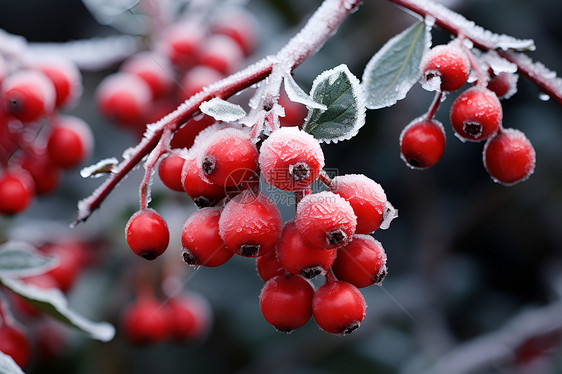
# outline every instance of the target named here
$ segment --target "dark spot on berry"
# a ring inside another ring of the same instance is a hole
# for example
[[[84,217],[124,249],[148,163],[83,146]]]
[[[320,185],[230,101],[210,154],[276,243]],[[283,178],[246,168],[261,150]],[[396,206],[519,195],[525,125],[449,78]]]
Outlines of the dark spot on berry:
[[[242,256],[247,257],[254,257],[258,254],[260,249],[260,245],[256,244],[244,244],[239,247],[238,253]]]
[[[8,112],[14,115],[21,114],[24,110],[24,106],[22,100],[18,98],[14,97],[12,97],[7,103],[6,108]]]
[[[210,155],[211,156],[205,156],[202,163],[202,168],[203,172],[207,175],[212,174],[216,167],[216,160],[214,156]]]
[[[301,274],[303,277],[307,279],[311,279],[321,274],[323,270],[324,269],[320,266],[311,266],[305,268],[301,270]]]
[[[289,172],[292,177],[295,181],[300,181],[305,179],[309,177],[310,175],[310,168],[307,164],[303,162],[299,162],[294,165],[289,166]]]
[[[202,208],[214,206],[215,202],[215,200],[209,198],[204,196],[199,196],[192,199],[198,208]]]
[[[327,233],[326,238],[328,242],[328,244],[333,245],[338,245],[344,242],[347,238],[347,234],[340,229],[338,229]]]
[[[145,259],[148,260],[154,260],[157,256],[158,258],[156,251],[150,250],[147,250],[140,252],[140,256]]]
[[[411,166],[416,167],[420,167],[421,165],[421,164],[418,160],[411,158],[407,160],[409,161],[408,162]]]
[[[380,269],[380,270],[373,278],[374,284],[379,284],[383,281],[386,276],[388,272],[386,266]]]
[[[480,123],[476,122],[464,122],[463,130],[467,135],[475,138],[479,137],[482,133],[482,127]]]
[[[198,261],[196,257],[193,254],[186,250],[182,254],[182,258],[185,263],[192,266],[198,265]]]
[[[343,335],[347,335],[351,333],[357,329],[359,328],[360,324],[359,322],[354,322],[347,327],[346,327],[342,333]]]

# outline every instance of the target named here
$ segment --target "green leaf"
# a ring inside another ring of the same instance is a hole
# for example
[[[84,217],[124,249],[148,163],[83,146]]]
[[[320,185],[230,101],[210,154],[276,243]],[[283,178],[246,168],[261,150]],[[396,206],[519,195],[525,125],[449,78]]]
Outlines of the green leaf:
[[[110,341],[115,336],[115,328],[110,324],[103,322],[99,323],[91,321],[77,314],[68,307],[68,301],[62,292],[57,289],[41,289],[31,284],[25,284],[20,280],[4,276],[0,276],[0,283],[24,298],[40,310],[58,320],[66,324],[78,329],[87,334],[92,338],[105,342]]]
[[[309,112],[302,129],[311,134],[321,142],[331,143],[349,139],[356,135],[365,122],[365,97],[360,82],[349,70],[347,66],[342,64],[321,74],[314,80],[311,91],[311,97],[316,102],[326,106],[326,110],[315,108],[309,108]]]
[[[5,374],[25,374],[22,370],[15,362],[12,358],[12,357],[0,351],[0,373]]]
[[[368,63],[363,74],[362,83],[367,96],[367,109],[377,109],[391,106],[405,97],[414,84],[419,80],[421,75],[420,64],[422,58],[429,48],[431,41],[431,35],[428,27],[422,22],[418,22],[389,40],[371,59]]]
[[[32,276],[44,273],[53,268],[58,264],[58,259],[51,257],[46,257],[42,255],[32,246],[26,243],[20,242],[8,242],[0,246],[0,275],[4,276],[19,277],[25,277]]]

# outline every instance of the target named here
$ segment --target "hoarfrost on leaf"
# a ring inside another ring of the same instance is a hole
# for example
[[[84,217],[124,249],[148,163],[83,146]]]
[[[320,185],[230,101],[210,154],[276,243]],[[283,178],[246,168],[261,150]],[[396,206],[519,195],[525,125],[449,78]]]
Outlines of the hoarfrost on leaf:
[[[349,139],[356,135],[365,122],[365,97],[360,82],[349,70],[347,66],[342,64],[321,74],[314,80],[311,91],[311,96],[313,100],[326,106],[328,110],[309,109],[309,113],[303,126],[303,130],[311,134],[321,142],[331,143]]]
[[[115,328],[110,324],[103,322],[99,323],[90,321],[74,312],[68,307],[68,301],[62,292],[57,289],[42,289],[30,284],[25,284],[20,280],[4,276],[0,276],[0,283],[24,298],[45,313],[60,321],[84,332],[92,338],[105,342],[112,340],[115,334]]]
[[[27,277],[42,274],[58,265],[58,259],[51,257],[46,257],[39,253],[37,249],[28,243],[11,241],[0,245],[0,276],[21,277]]]
[[[290,100],[294,102],[300,103],[305,105],[310,108],[325,110],[327,109],[326,105],[321,104],[315,101],[307,94],[302,89],[295,81],[291,74],[286,74],[284,78],[284,87]]]
[[[200,110],[204,113],[210,116],[219,121],[223,121],[228,122],[236,121],[240,119],[246,115],[245,110],[240,106],[221,99],[216,97],[208,101],[204,102],[200,105]]]
[[[367,109],[377,109],[391,106],[405,97],[414,84],[418,81],[421,75],[420,64],[423,56],[428,50],[431,43],[431,34],[423,22],[418,22],[392,38],[371,58],[366,67],[362,78],[362,82],[367,98]]]
[[[108,158],[101,160],[95,164],[85,167],[81,169],[80,174],[82,178],[87,178],[92,177],[96,178],[106,174],[112,172],[114,167],[118,164],[118,160],[114,157]]]

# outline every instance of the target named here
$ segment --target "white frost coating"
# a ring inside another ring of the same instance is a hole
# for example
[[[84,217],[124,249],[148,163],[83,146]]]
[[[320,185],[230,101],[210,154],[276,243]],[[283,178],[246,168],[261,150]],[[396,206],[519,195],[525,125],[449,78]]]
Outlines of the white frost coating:
[[[324,111],[328,108],[323,104],[319,103],[315,101],[305,92],[302,89],[296,82],[291,74],[287,73],[284,77],[284,87],[286,92],[288,96],[291,101],[303,104],[311,108],[319,109]]]
[[[108,173],[112,172],[113,168],[119,163],[116,157],[110,157],[112,158],[107,158],[99,161],[95,164],[85,167],[80,170],[80,174],[82,178],[87,178],[92,177],[96,178]]]
[[[477,25],[463,16],[438,3],[427,0],[404,0],[403,4],[409,4],[413,7],[420,9],[436,18],[447,21],[447,23],[454,25],[457,30],[461,30],[464,36],[482,44],[490,46],[490,49],[500,49],[531,50],[535,49],[534,41],[530,39],[517,39],[504,34],[496,34]]]
[[[320,83],[327,79],[331,80],[331,84],[342,73],[346,75],[351,85],[351,92],[354,98],[357,111],[356,114],[356,120],[353,128],[344,135],[336,138],[322,139],[318,139],[319,142],[324,143],[336,143],[344,140],[348,140],[357,135],[360,129],[365,123],[365,119],[367,100],[363,87],[358,79],[353,75],[345,64],[342,64],[332,69],[325,71],[316,77],[312,85],[310,97],[314,97]],[[313,112],[310,110],[304,122],[304,127],[309,122]]]
[[[25,374],[22,370],[15,362],[12,357],[0,351],[0,373],[7,374]]]
[[[0,276],[10,276],[19,278],[40,275],[58,266],[60,261],[55,257],[48,257],[38,251],[36,248],[25,242],[15,241],[11,241],[0,245]]]
[[[556,75],[556,73],[550,70],[543,64],[539,62],[535,62],[528,56],[522,53],[511,53],[509,58],[516,63],[524,70],[528,71],[530,77],[538,80],[546,85],[548,85],[550,89],[556,93],[560,99],[562,96],[562,79]]]
[[[503,72],[510,73],[517,73],[517,65],[505,59],[498,55],[496,51],[491,50],[481,55],[480,57],[493,71],[495,75],[499,74]]]
[[[391,203],[387,201],[385,204],[385,206],[382,221],[380,227],[383,231],[384,230],[388,229],[391,223],[391,221],[398,217],[398,210],[393,207]]]
[[[11,290],[29,300],[33,303],[48,304],[53,308],[46,312],[58,319],[69,322],[73,326],[88,334],[92,338],[105,342],[112,340],[115,334],[115,329],[111,324],[103,322],[99,323],[93,322],[77,314],[69,309],[67,300],[61,291],[57,289],[42,289],[30,284],[26,284],[18,280],[6,277],[1,277],[0,282]]]
[[[428,91],[433,92],[437,92],[441,90],[441,78],[436,70],[434,74],[433,71],[428,71],[428,73],[433,73],[431,78],[429,80],[423,79],[421,80],[421,84],[422,88]]]
[[[202,103],[199,108],[202,112],[212,117],[218,121],[223,121],[227,122],[236,121],[240,119],[246,115],[245,111],[240,105],[234,104],[216,97],[208,101]]]
[[[133,37],[128,35],[120,35],[101,38],[97,38],[61,43],[29,43],[30,55],[52,55],[61,56],[72,61],[82,70],[88,70],[95,71],[103,69],[123,60],[136,52],[139,48],[139,39]]]

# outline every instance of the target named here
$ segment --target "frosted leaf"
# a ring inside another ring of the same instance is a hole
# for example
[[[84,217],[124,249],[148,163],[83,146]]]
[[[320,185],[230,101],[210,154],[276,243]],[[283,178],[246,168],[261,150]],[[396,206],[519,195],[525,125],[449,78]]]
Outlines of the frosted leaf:
[[[105,342],[112,340],[115,334],[115,328],[111,325],[105,322],[99,323],[93,322],[81,316],[69,309],[67,300],[63,293],[57,289],[42,289],[30,284],[26,284],[19,280],[12,278],[1,276],[0,282],[5,286],[22,297],[45,313],[55,318],[60,321],[84,332],[92,338]]]
[[[52,55],[62,57],[72,61],[82,70],[98,71],[111,66],[121,61],[135,53],[139,48],[138,38],[127,35],[121,35],[117,36],[112,36],[73,41],[62,43],[29,43],[30,55],[47,56]]]
[[[81,0],[96,20],[98,22],[103,25],[109,25],[125,33],[134,34],[141,34],[146,31],[147,25],[147,17],[135,11],[135,7],[139,4],[140,0]]]
[[[419,79],[421,75],[420,64],[423,57],[429,49],[431,42],[431,34],[423,22],[418,22],[389,40],[385,44],[371,59],[368,63],[363,74],[362,83],[367,96],[367,109],[377,109],[392,106],[398,101],[406,97],[407,93]]]
[[[51,257],[46,257],[38,252],[36,248],[24,242],[15,242],[11,241],[0,246],[0,276],[25,277],[42,274],[58,265],[58,259]]]
[[[82,178],[87,178],[92,177],[97,178],[108,173],[112,172],[114,167],[118,164],[118,160],[114,157],[108,158],[101,160],[95,164],[85,167],[80,170],[80,174]]]
[[[12,357],[0,351],[0,373],[7,374],[25,374],[22,370],[15,362]]]
[[[393,207],[391,203],[387,201],[385,204],[385,206],[382,221],[380,227],[383,231],[384,230],[388,229],[391,223],[391,221],[398,217],[398,210]]]
[[[240,119],[246,115],[246,113],[243,108],[239,105],[228,102],[217,97],[202,103],[199,108],[204,113],[212,117],[218,121],[232,122]]]
[[[311,134],[321,142],[331,143],[349,139],[356,135],[365,122],[365,97],[359,80],[351,73],[346,65],[342,64],[317,76],[312,85],[311,94],[313,100],[327,106],[328,110],[310,109],[302,129]]]
[[[284,87],[286,92],[288,96],[291,101],[303,104],[310,108],[319,109],[324,111],[327,110],[326,105],[318,103],[312,99],[309,95],[305,93],[302,89],[296,82],[291,74],[286,74],[284,78]]]

